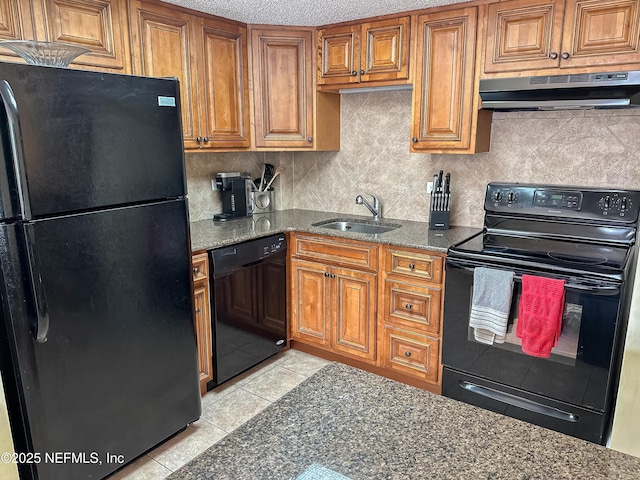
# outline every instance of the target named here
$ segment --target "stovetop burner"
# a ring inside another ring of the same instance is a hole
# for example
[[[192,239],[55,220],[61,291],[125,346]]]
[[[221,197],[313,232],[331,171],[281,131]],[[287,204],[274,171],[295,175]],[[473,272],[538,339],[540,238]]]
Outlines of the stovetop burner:
[[[578,265],[597,265],[604,264],[609,260],[605,256],[600,254],[596,254],[590,257],[578,256],[561,252],[552,251],[547,253],[548,257],[552,259]]]

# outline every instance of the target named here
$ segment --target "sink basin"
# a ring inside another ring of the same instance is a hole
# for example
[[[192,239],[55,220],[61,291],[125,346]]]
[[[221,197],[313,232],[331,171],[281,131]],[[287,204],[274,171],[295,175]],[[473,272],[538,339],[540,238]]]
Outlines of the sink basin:
[[[378,221],[336,219],[326,221],[317,223],[312,225],[318,227],[332,229],[347,232],[369,234],[373,235],[388,232],[398,228],[402,225],[390,223],[385,223]]]

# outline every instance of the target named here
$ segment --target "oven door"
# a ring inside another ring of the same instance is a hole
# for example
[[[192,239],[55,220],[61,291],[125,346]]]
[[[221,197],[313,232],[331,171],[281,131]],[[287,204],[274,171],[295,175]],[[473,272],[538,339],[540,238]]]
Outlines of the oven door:
[[[610,409],[612,369],[617,322],[621,296],[621,284],[530,270],[516,270],[508,334],[504,344],[488,345],[476,342],[468,325],[473,288],[474,267],[501,268],[500,266],[448,257],[447,261],[443,332],[442,362],[444,366],[443,379],[443,394],[457,399],[599,443],[602,438],[603,418]],[[533,357],[522,352],[520,341],[515,335],[519,300],[522,289],[520,277],[524,274],[565,279],[565,303],[562,334],[548,359]]]

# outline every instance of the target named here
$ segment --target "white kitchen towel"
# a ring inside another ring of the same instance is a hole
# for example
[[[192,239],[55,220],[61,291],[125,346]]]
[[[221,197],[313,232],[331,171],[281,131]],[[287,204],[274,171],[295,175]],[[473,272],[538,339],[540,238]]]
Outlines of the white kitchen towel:
[[[469,322],[469,326],[474,329],[474,337],[477,342],[491,345],[495,343],[504,343],[511,305],[513,286],[514,272],[480,267],[476,267],[474,271],[474,283],[472,304]]]

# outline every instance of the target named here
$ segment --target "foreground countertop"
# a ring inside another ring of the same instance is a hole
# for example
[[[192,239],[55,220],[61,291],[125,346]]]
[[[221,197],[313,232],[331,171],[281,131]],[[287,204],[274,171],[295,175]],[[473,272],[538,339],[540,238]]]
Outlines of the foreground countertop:
[[[309,378],[172,475],[169,480],[285,480],[317,478],[359,480],[459,480],[463,479],[508,480],[630,480],[640,478],[640,459],[547,429],[434,394],[342,364],[332,363]],[[325,476],[308,475],[312,465],[321,465],[331,470]]]
[[[453,226],[448,230],[429,230],[428,223],[393,219],[382,219],[381,223],[392,223],[402,225],[395,230],[375,235],[345,232],[314,226],[314,224],[334,219],[363,220],[371,220],[371,216],[344,215],[338,213],[296,209],[292,209],[222,222],[215,222],[209,219],[191,223],[191,237],[192,251],[197,252],[227,246],[232,244],[289,231],[304,232],[392,245],[446,252],[449,247],[481,231],[479,228]]]

